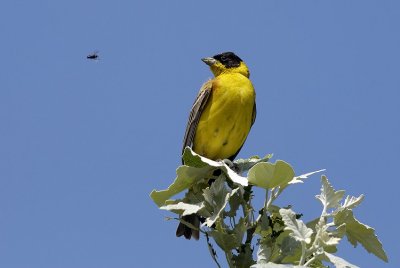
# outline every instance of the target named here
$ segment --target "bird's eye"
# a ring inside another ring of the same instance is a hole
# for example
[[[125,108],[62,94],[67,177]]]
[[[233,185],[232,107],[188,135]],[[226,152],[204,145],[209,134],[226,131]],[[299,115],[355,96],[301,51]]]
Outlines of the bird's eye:
[[[226,56],[222,56],[221,59],[221,61],[226,61],[227,60]]]

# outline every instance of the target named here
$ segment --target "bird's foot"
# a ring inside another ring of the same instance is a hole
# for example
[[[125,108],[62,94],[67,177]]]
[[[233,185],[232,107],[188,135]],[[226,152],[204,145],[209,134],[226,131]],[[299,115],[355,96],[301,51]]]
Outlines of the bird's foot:
[[[225,159],[221,161],[223,162],[231,169],[236,173],[239,174],[240,171],[238,166],[230,160],[229,159]]]

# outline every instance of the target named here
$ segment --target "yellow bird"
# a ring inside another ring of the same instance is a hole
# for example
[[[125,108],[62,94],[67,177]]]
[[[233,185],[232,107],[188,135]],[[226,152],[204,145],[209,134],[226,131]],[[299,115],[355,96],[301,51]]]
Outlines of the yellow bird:
[[[196,153],[213,160],[234,159],[242,147],[255,120],[256,116],[255,90],[249,78],[250,74],[247,66],[238,56],[231,52],[226,52],[202,59],[210,68],[215,77],[207,82],[202,86],[192,107],[189,117],[184,137],[183,144],[182,153],[186,146],[191,147]],[[183,235],[188,239],[192,237],[199,240],[199,231],[190,228],[180,222],[176,234],[179,237]],[[182,217],[185,222],[190,223],[198,229],[200,225],[199,217],[194,214]]]

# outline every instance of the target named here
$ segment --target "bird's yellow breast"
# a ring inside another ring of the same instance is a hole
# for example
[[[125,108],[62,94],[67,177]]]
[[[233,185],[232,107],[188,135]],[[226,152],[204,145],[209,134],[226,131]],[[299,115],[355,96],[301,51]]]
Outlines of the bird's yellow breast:
[[[218,76],[212,80],[212,92],[205,108],[202,114],[194,136],[193,150],[201,155],[214,160],[229,158],[233,156],[239,151],[246,139],[251,127],[253,108],[255,104],[255,92],[251,82],[248,78],[239,73],[227,73]]]

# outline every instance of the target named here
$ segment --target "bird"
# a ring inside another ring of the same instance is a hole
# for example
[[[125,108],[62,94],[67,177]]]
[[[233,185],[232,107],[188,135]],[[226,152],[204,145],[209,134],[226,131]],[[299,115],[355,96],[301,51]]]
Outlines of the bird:
[[[208,65],[214,77],[203,84],[192,106],[189,116],[184,136],[182,150],[182,155],[186,147],[190,147],[194,152],[209,159],[217,161],[227,159],[233,161],[241,149],[256,118],[256,94],[253,85],[249,78],[250,74],[248,67],[242,59],[232,52],[225,52],[210,57],[202,58],[203,62]],[[183,236],[187,239],[199,239],[199,232],[200,220],[199,216],[195,214],[182,216],[183,220],[193,225],[197,230],[191,228],[180,222],[176,232],[177,237]]]

